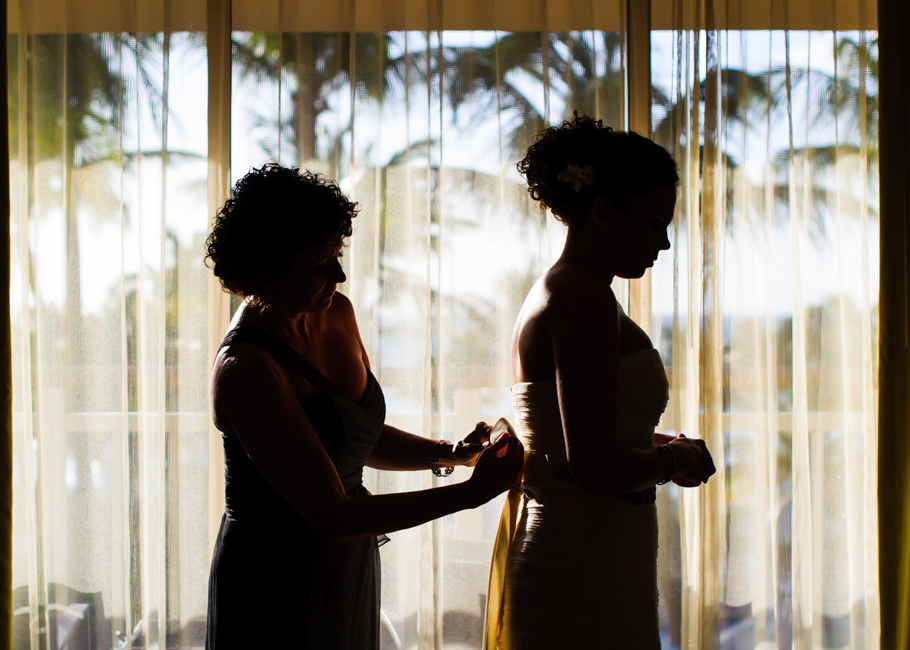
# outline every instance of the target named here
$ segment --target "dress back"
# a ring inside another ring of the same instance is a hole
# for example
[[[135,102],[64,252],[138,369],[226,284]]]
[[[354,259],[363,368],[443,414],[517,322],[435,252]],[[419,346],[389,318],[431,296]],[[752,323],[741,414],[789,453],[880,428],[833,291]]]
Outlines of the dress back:
[[[517,383],[512,386],[512,400],[516,432],[525,449],[525,460],[521,486],[524,491],[533,493],[549,490],[581,491],[580,486],[573,480],[569,469],[555,380]],[[668,402],[669,386],[665,370],[658,352],[652,348],[620,357],[618,365],[617,408],[617,436],[619,441],[640,448],[647,448],[653,445],[653,433]],[[593,425],[591,433],[595,435],[600,425]]]
[[[657,519],[653,487],[635,495],[613,496],[603,492],[582,490],[569,471],[555,380],[514,384],[512,390],[516,432],[525,447],[525,461],[520,491],[514,491],[507,500],[496,543],[489,590],[485,639],[485,650],[548,650],[554,648],[660,648],[657,582]],[[653,445],[653,433],[668,400],[668,381],[658,352],[648,349],[620,358],[618,368],[618,398],[617,431],[621,441],[643,449]],[[592,421],[590,434],[597,435],[603,424]]]

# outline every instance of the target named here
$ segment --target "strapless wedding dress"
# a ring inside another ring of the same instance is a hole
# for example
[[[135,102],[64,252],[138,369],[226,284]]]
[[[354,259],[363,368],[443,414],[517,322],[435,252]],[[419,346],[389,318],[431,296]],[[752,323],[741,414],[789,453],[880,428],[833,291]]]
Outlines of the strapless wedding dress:
[[[639,493],[619,497],[583,491],[572,477],[568,467],[555,380],[512,385],[512,395],[517,434],[525,448],[525,460],[520,489],[513,489],[506,503],[495,548],[490,580],[484,648],[507,650],[579,648],[660,648],[658,615],[657,564],[658,529],[654,487]],[[622,441],[644,449],[653,445],[653,432],[668,401],[668,381],[658,351],[648,349],[619,358],[617,433]],[[591,433],[596,435],[600,423],[591,423]]]

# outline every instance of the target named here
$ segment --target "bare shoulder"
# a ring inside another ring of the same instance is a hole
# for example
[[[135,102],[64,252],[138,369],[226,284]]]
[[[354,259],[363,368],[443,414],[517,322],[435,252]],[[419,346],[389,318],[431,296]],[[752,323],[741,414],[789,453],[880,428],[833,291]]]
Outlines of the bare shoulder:
[[[279,366],[266,350],[255,344],[242,341],[235,341],[221,348],[216,357],[213,367],[213,382],[218,382],[226,386],[239,382],[243,382],[244,378],[254,375],[272,374]]]
[[[288,390],[279,364],[260,346],[250,343],[237,341],[224,346],[217,355],[213,367],[211,381],[212,414],[217,428],[222,431],[231,430],[234,411],[248,405],[254,394],[263,391],[280,394]]]
[[[572,322],[580,319],[589,320],[593,318],[616,318],[618,305],[609,282],[603,277],[569,266],[554,266],[543,278],[542,290],[546,298],[546,305],[542,313],[555,326],[565,322]]]
[[[620,311],[608,279],[582,270],[568,268],[563,272],[554,275],[547,325],[548,334],[552,344],[556,375],[563,380],[567,377],[577,379],[590,384],[596,383],[598,374],[612,366],[618,354],[620,326],[619,321]]]
[[[356,324],[356,317],[354,308],[350,299],[345,295],[337,291],[332,298],[332,303],[328,311],[331,317],[340,321]]]
[[[350,299],[346,295],[339,293],[334,294],[331,305],[325,313],[326,325],[327,330],[348,335],[357,341],[358,346],[362,346],[356,314],[354,307]]]
[[[329,326],[344,334],[342,340],[345,347],[350,343],[354,344],[358,350],[363,362],[366,367],[370,367],[369,359],[362,341],[354,307],[350,299],[342,294],[336,292],[331,306],[328,311]]]
[[[563,313],[566,308],[583,307],[588,295],[581,283],[587,278],[582,278],[572,269],[553,267],[537,280],[527,294],[521,308],[519,323],[529,324],[534,323],[543,324],[551,318],[556,317]]]
[[[588,342],[616,330],[609,325],[616,322],[616,301],[608,282],[601,278],[571,267],[555,265],[534,284],[522,306],[513,335],[512,357],[513,380],[518,381],[537,381],[555,378],[557,371],[554,360],[580,350],[578,356],[584,357],[592,350]]]

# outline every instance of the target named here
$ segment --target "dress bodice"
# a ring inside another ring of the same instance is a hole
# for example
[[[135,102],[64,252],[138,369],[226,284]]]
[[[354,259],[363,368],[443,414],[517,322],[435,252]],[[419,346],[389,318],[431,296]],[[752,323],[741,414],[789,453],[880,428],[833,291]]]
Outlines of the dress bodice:
[[[512,400],[517,434],[525,448],[525,462],[521,489],[528,491],[548,489],[565,490],[581,490],[569,470],[555,380],[512,384]],[[617,432],[619,440],[636,447],[646,448],[653,444],[653,433],[668,402],[669,386],[665,370],[659,354],[655,349],[647,349],[620,357],[618,365]],[[595,423],[592,427],[592,435],[601,426]]]
[[[385,401],[380,385],[372,373],[367,368],[368,383],[364,394],[357,403],[345,397],[318,371],[289,346],[259,328],[247,326],[237,328],[227,335],[223,345],[236,341],[249,342],[261,346],[277,361],[289,369],[302,375],[321,392],[317,395],[304,399],[301,404],[330,458],[349,496],[361,496],[365,491],[362,485],[363,468],[382,431],[386,412]],[[289,508],[261,474],[246,453],[237,435],[232,432],[224,432],[226,512],[233,519],[250,519],[276,521],[286,518],[296,519]]]

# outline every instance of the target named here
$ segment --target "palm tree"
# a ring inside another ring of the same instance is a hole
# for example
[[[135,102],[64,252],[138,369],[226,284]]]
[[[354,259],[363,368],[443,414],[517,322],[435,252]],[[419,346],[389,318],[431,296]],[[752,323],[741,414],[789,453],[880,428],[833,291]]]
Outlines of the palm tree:
[[[76,170],[107,161],[115,161],[130,157],[119,147],[119,137],[123,130],[124,109],[130,103],[129,82],[117,63],[117,54],[123,54],[138,62],[139,81],[150,97],[160,97],[159,83],[149,63],[152,53],[160,47],[155,35],[122,34],[36,34],[27,36],[26,61],[18,62],[18,35],[10,35],[8,45],[11,64],[8,97],[11,116],[18,117],[20,102],[25,103],[25,124],[14,118],[10,123],[11,159],[18,160],[20,140],[25,139],[26,159],[18,162],[33,167],[42,162],[54,162],[61,177],[55,196],[44,197],[44,202],[56,202],[63,206],[66,231],[66,313],[72,334],[79,338],[82,333],[82,305],[80,279],[79,240],[74,182]],[[20,70],[28,75],[28,97],[20,97],[17,91]],[[74,352],[80,347],[74,344],[71,348]]]
[[[241,78],[257,77],[270,79],[274,82],[287,79],[291,84],[292,117],[289,123],[280,125],[279,138],[292,144],[296,151],[298,164],[318,159],[319,117],[331,109],[330,99],[333,94],[346,91],[369,97],[378,103],[391,88],[401,88],[405,84],[407,63],[419,63],[419,57],[409,56],[405,44],[397,41],[395,35],[388,33],[298,33],[252,32],[233,38],[234,56]],[[334,141],[328,143],[329,166],[337,169],[341,137],[352,128],[348,123],[341,133],[333,133]],[[259,115],[259,125],[274,125],[274,117]],[[268,151],[275,159],[279,157],[277,151]]]
[[[878,156],[878,50],[877,35],[869,39],[840,36],[835,45],[836,74],[816,72],[804,80],[813,96],[812,104],[821,108],[811,119],[810,128],[823,128],[836,134],[836,143],[810,144],[793,149],[792,158],[819,171],[836,166],[839,157],[850,157],[858,159],[867,167],[874,165]],[[812,204],[806,207],[811,210],[813,235],[821,231],[827,206],[832,204],[841,188],[816,184],[811,189]],[[775,196],[782,204],[790,200],[790,190],[788,176],[782,171],[774,183]],[[787,170],[792,151],[785,149],[776,154],[776,162],[779,170]],[[872,203],[865,206],[869,213],[876,214],[876,205]]]
[[[124,118],[133,99],[130,91],[139,87],[155,106],[162,104],[160,73],[153,64],[162,48],[162,34],[11,34],[8,39],[9,69],[8,101],[10,109],[10,155],[20,174],[52,175],[53,179],[42,178],[41,188],[29,182],[30,197],[23,197],[24,204],[34,205],[36,191],[42,191],[40,203],[61,205],[65,231],[65,303],[62,314],[47,312],[49,321],[62,321],[66,339],[66,411],[80,411],[86,408],[86,319],[82,302],[79,208],[90,207],[99,213],[99,205],[86,206],[80,202],[76,186],[79,173],[104,163],[129,164],[137,156],[122,149],[121,138],[126,131]],[[115,189],[102,183],[94,187],[93,198],[101,197],[102,217],[112,204],[119,217],[120,198]],[[90,523],[77,510],[72,513],[69,528],[73,541],[93,539]],[[89,457],[85,435],[76,435],[69,441],[78,457]],[[28,255],[30,288],[35,304],[42,302],[35,283],[34,258]],[[71,544],[75,562],[81,563],[92,550],[92,544]],[[39,388],[36,373],[31,373],[33,404],[37,405]],[[25,97],[18,94],[19,74],[27,75]],[[25,60],[18,60],[20,38],[27,39],[24,49]],[[137,572],[133,572],[135,594],[141,592]],[[31,328],[32,349],[37,347],[37,333]],[[138,600],[133,600],[132,617],[138,617]],[[29,314],[21,314],[23,327],[29,327]],[[37,566],[43,566],[42,549],[39,545]],[[160,125],[161,113],[153,110],[153,117]],[[43,217],[35,213],[30,219]]]
[[[74,169],[109,148],[111,135],[118,129],[118,114],[116,110],[125,99],[123,86],[102,52],[103,42],[98,36],[83,34],[62,35],[29,35],[26,50],[27,60],[10,66],[9,103],[11,116],[18,116],[20,101],[26,104],[26,124],[14,118],[10,123],[11,157],[17,160],[20,138],[27,139],[26,150],[32,165],[48,160],[59,161],[62,178],[56,200],[63,204],[65,217],[67,266],[66,314],[76,338],[81,335],[82,301],[78,271],[80,267],[79,260],[78,233],[72,190]],[[20,69],[28,74],[29,95],[21,99],[16,91]],[[15,63],[19,36],[11,35],[8,42],[10,61]],[[72,353],[77,353],[78,345],[69,346]],[[78,359],[73,358],[70,365],[78,367]]]
[[[842,36],[836,44],[835,55],[839,72],[836,76],[831,76],[824,93],[829,99],[823,106],[833,107],[839,116],[849,115],[846,137],[854,137],[854,142],[858,143],[862,136],[875,149],[878,141],[878,118],[879,108],[877,83],[878,77],[878,39],[877,35],[870,39]]]
[[[551,123],[571,118],[573,110],[578,109],[591,116],[621,116],[624,96],[622,73],[623,42],[621,34],[612,32],[571,32],[549,33],[545,41],[536,33],[499,33],[490,45],[479,47],[448,48],[445,52],[444,86],[455,110],[479,112],[493,108],[506,118],[510,127],[507,140],[513,157],[523,152],[535,134]],[[548,115],[549,101],[544,95],[547,90],[556,91],[566,109],[562,115]]]

